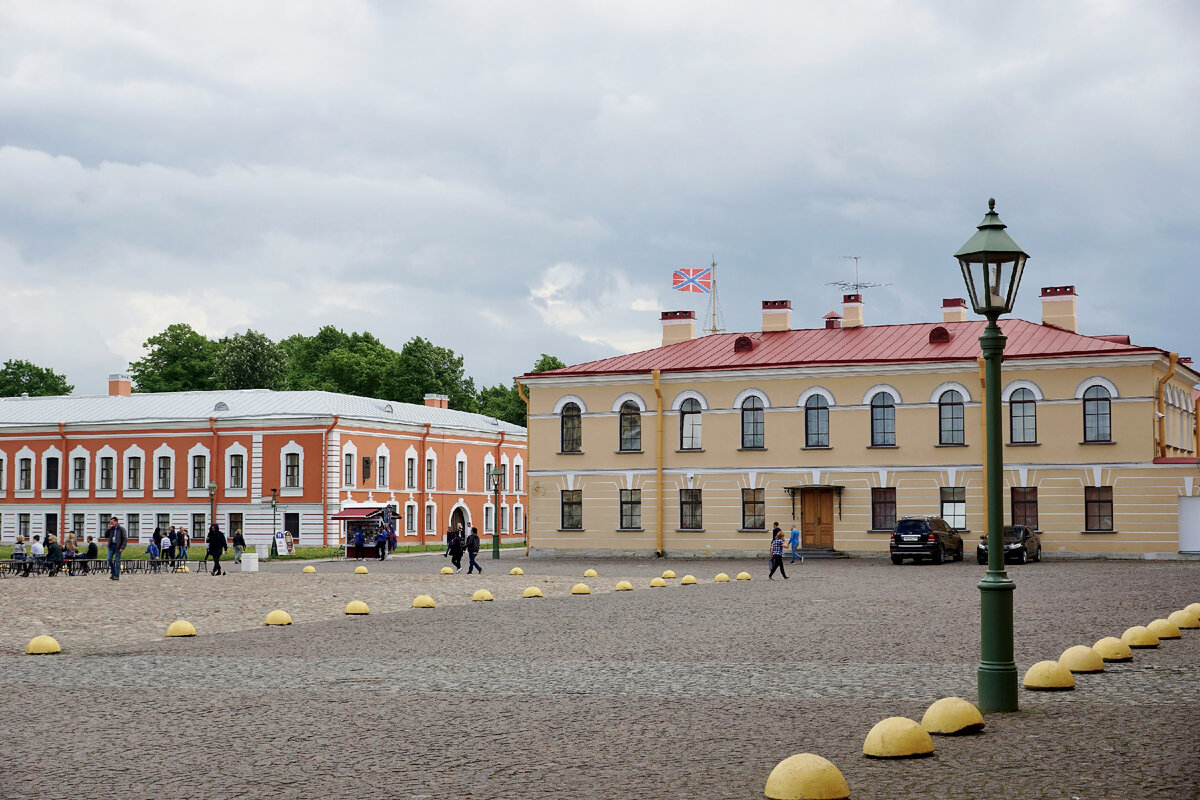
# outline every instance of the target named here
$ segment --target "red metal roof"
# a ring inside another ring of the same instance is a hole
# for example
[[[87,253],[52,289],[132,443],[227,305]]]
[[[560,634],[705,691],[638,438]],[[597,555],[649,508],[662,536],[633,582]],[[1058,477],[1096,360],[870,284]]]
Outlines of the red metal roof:
[[[340,520],[362,520],[382,514],[384,508],[356,507],[351,508],[346,508],[332,515],[331,519]]]
[[[655,368],[664,372],[679,371],[882,363],[935,362],[975,359],[981,355],[979,340],[987,320],[971,321],[715,334],[652,349],[538,373],[543,376],[649,372]],[[1040,357],[1061,357],[1094,354],[1151,353],[1163,351],[1073,332],[1020,319],[1005,319],[999,324],[1007,338],[1005,360]],[[947,343],[931,343],[930,332],[943,327],[951,336]],[[735,350],[734,340],[748,336],[754,346],[748,350]]]

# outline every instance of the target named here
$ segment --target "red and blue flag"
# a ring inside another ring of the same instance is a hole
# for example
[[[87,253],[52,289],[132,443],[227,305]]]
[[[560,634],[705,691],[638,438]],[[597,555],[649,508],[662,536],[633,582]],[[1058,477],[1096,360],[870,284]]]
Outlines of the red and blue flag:
[[[709,268],[683,268],[674,270],[672,277],[672,288],[680,291],[698,293],[712,293],[713,269]]]

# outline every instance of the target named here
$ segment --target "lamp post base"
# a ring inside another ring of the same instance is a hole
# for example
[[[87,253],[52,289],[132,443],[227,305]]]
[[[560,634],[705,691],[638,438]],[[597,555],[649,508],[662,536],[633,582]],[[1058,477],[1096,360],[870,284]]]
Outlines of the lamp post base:
[[[981,635],[982,655],[977,674],[978,700],[981,713],[1018,711],[1018,688],[1017,669],[1013,659],[1013,594],[1016,584],[1005,576],[990,573],[977,585],[981,592]]]

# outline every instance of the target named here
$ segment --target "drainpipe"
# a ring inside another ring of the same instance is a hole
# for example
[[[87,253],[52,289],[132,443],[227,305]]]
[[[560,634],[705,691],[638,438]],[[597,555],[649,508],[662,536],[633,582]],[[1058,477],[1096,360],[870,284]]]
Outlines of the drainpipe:
[[[425,518],[428,506],[428,501],[421,506],[423,506],[420,517],[421,521],[418,528],[420,545],[423,547],[426,543],[425,532],[427,525]],[[421,456],[422,462],[427,461],[427,441],[431,428],[431,423],[425,423],[425,430],[421,439]],[[426,484],[425,491],[428,500],[430,496],[429,486]],[[399,519],[396,522],[397,529],[399,526]]]
[[[68,460],[67,439],[65,429],[65,423],[59,421],[58,426],[62,447],[62,455],[60,465],[60,509],[59,518],[60,526],[59,533],[60,543],[65,542],[65,527],[66,505],[68,487],[67,480],[69,476],[67,469]]]
[[[1169,353],[1169,361],[1167,373],[1157,381],[1156,391],[1157,427],[1157,457],[1165,457],[1167,453],[1167,447],[1165,427],[1166,420],[1165,415],[1166,411],[1165,404],[1165,385],[1172,378],[1176,371],[1177,363],[1179,357],[1177,353]]]
[[[986,491],[988,477],[987,472],[987,425],[985,359],[977,358],[981,391],[981,399],[980,403],[981,413],[981,449],[982,481]]]
[[[528,419],[530,398],[524,386],[518,381],[514,381],[519,395],[524,403],[526,408],[526,452],[527,456],[532,453],[532,449],[530,445],[531,437],[530,438],[531,431],[528,423]],[[525,554],[528,558],[530,550],[530,529],[528,507],[526,507],[524,524],[525,526]],[[528,463],[526,466],[526,480],[529,481],[528,472]]]
[[[664,549],[663,533],[664,517],[663,460],[663,397],[659,381],[661,371],[656,369],[651,372],[654,390],[657,399],[656,418],[656,493],[657,499],[656,522],[656,552],[659,557],[665,556]]]
[[[322,483],[321,487],[322,501],[323,547],[328,547],[328,478],[327,471],[328,451],[327,438],[340,419],[338,414],[333,414],[331,424],[323,431],[322,438]]]

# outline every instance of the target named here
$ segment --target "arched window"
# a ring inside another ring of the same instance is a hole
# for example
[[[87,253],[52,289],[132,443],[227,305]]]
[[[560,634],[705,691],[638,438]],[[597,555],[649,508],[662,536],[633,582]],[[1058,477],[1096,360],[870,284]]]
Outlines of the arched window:
[[[805,431],[807,447],[829,447],[829,418],[828,401],[822,396],[817,393],[808,398],[805,404]]]
[[[895,446],[895,406],[892,396],[886,392],[879,392],[871,398],[871,446]]]
[[[1088,388],[1083,395],[1084,403],[1084,442],[1106,442],[1111,441],[1111,419],[1110,394],[1106,388],[1102,386],[1095,385]]]
[[[1036,416],[1036,398],[1032,391],[1026,388],[1020,388],[1012,393],[1009,400],[1010,410],[1010,442],[1018,444],[1037,443]]]
[[[575,403],[568,403],[562,408],[560,420],[561,434],[561,452],[568,453],[581,453],[581,414],[580,407]]]
[[[959,445],[965,443],[964,434],[964,411],[963,396],[956,390],[948,390],[942,394],[938,401],[939,411],[939,444],[946,445]]]
[[[694,398],[686,398],[680,406],[680,450],[697,450],[702,449],[701,404]]]
[[[619,450],[623,452],[641,452],[641,412],[639,406],[631,400],[623,402],[619,414]]]
[[[764,426],[764,404],[760,398],[752,395],[744,400],[741,407],[742,437],[742,449],[759,449],[765,447]]]

